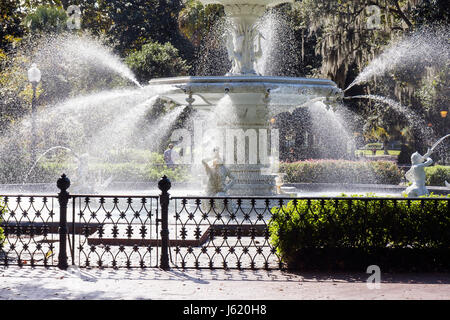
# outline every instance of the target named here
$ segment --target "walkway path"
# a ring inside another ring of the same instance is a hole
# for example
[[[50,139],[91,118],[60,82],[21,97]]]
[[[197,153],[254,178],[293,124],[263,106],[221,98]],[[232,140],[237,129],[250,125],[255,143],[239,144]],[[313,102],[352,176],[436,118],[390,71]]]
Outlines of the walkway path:
[[[450,274],[382,274],[380,289],[368,289],[366,281],[369,274],[319,273],[305,273],[297,274],[279,271],[197,270],[178,270],[164,271],[159,269],[131,270],[93,269],[89,270],[75,268],[68,271],[62,271],[56,268],[36,268],[0,267],[0,300],[17,299],[73,299],[82,300],[113,299],[200,300],[272,300],[333,299],[450,299]]]

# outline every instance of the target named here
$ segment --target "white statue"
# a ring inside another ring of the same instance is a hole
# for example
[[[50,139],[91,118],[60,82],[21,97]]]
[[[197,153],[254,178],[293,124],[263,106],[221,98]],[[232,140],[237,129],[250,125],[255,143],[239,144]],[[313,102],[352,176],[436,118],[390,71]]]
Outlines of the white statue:
[[[77,179],[80,185],[84,186],[88,184],[89,164],[89,154],[85,153],[78,157],[77,158],[78,162],[77,175]]]
[[[235,178],[231,172],[228,168],[224,166],[222,158],[220,156],[219,149],[215,147],[214,152],[214,156],[211,158],[201,160],[208,176],[208,181],[206,189],[206,194],[209,196],[226,196],[228,191],[235,183]],[[208,161],[212,161],[212,166],[208,166]]]
[[[426,195],[429,195],[429,191],[427,189],[425,185],[426,176],[425,171],[425,167],[432,165],[433,161],[430,157],[433,149],[428,149],[427,153],[422,156],[417,152],[413,153],[411,157],[411,163],[412,165],[410,169],[405,175],[406,179],[413,183],[405,191],[408,197],[418,197]]]
[[[235,74],[240,73],[242,69],[243,59],[243,50],[245,38],[243,35],[239,35],[233,36],[234,35],[229,35],[227,41],[227,49],[229,58],[232,63],[232,68],[230,72],[230,74]]]

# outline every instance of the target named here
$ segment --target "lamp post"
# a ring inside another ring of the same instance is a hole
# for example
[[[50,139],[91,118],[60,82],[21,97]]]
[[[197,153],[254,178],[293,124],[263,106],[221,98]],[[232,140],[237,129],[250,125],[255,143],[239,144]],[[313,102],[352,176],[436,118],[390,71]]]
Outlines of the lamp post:
[[[31,161],[33,165],[36,160],[36,130],[35,126],[36,126],[35,122],[36,110],[35,102],[36,96],[36,88],[41,79],[41,73],[34,62],[28,71],[28,81],[32,84],[33,92],[31,104],[32,111],[31,112]]]

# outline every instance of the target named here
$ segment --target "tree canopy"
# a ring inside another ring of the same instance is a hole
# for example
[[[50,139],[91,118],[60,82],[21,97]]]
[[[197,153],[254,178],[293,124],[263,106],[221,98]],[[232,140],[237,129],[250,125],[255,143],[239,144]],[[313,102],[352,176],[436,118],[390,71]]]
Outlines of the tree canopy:
[[[31,92],[25,73],[35,53],[40,35],[59,34],[88,34],[111,47],[116,55],[132,69],[139,81],[147,81],[152,78],[164,76],[211,74],[212,68],[223,75],[222,65],[228,63],[221,38],[226,32],[223,7],[219,5],[204,6],[198,0],[47,0],[2,0],[0,4],[0,119],[3,131],[7,124],[18,119],[27,111]],[[321,77],[332,79],[343,89],[347,88],[357,76],[393,43],[425,29],[440,29],[448,37],[450,5],[444,0],[298,0],[291,4],[282,4],[271,11],[283,27],[273,31],[280,40],[272,46],[278,52],[272,59],[270,73],[274,75]],[[448,111],[449,99],[449,63],[447,54],[437,63],[424,59],[405,68],[400,66],[354,86],[346,92],[346,96],[378,94],[393,99],[414,112],[438,135],[446,134],[450,125],[450,116],[444,117],[442,112]],[[355,130],[365,134],[368,140],[407,137],[411,144],[420,142],[420,133],[415,131],[404,117],[393,108],[378,101],[369,99],[347,100],[345,105],[363,120]],[[46,79],[39,89],[39,103],[43,105],[87,90],[81,83],[84,79],[82,75],[70,78],[64,71],[67,66],[55,63],[55,76]],[[89,84],[96,88],[109,85],[114,86],[122,83],[116,78],[102,74],[86,72],[96,81]],[[81,29],[69,30],[66,25],[72,14],[68,10],[71,5],[78,5],[81,11]]]

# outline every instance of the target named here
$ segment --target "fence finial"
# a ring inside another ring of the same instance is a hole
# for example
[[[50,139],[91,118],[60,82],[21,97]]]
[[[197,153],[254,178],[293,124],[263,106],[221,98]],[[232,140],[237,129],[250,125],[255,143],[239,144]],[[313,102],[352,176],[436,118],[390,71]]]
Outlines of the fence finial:
[[[160,181],[158,183],[158,187],[163,193],[168,191],[171,187],[171,183],[167,176],[165,174]]]
[[[61,190],[63,192],[67,190],[70,186],[71,183],[69,178],[63,173],[61,177],[57,180],[57,188]]]

